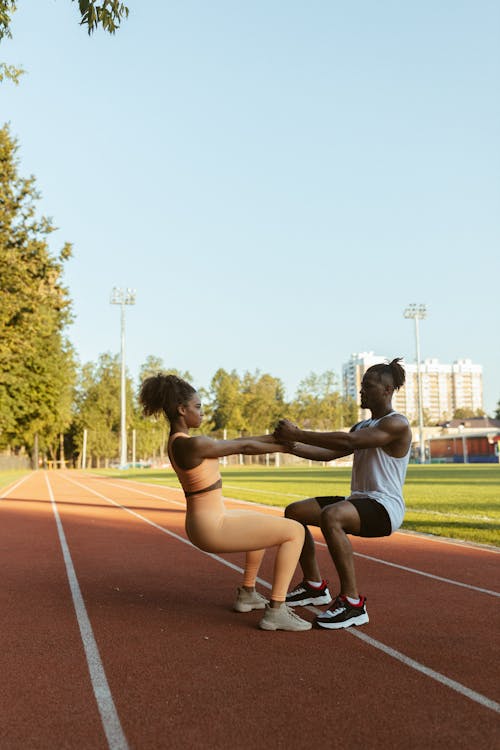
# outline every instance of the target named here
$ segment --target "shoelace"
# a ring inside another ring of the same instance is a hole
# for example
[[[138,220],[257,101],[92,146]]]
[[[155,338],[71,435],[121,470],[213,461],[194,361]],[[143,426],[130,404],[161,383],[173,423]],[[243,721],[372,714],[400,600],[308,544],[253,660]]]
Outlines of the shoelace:
[[[346,608],[346,603],[341,598],[339,594],[332,603],[328,610],[323,613],[324,616],[334,616],[339,613]]]
[[[292,608],[288,606],[286,606],[286,608],[287,612],[291,619],[298,621],[303,621],[302,618],[300,618]]]

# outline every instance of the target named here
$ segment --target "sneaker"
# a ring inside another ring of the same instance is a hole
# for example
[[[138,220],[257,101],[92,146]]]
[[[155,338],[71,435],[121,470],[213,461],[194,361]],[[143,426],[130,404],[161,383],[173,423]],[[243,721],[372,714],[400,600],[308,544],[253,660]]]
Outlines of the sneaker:
[[[233,609],[238,612],[248,612],[255,610],[264,609],[268,601],[268,600],[255,590],[251,592],[249,592],[242,587],[239,587],[237,591],[237,597],[233,606]]]
[[[289,607],[283,602],[280,607],[272,607],[267,604],[265,614],[259,624],[259,628],[270,631],[280,630],[291,631],[304,631],[312,629],[312,624],[308,621],[302,619]]]
[[[323,580],[320,587],[312,587],[305,579],[286,595],[286,604],[291,607],[296,606],[304,606],[310,604],[319,605],[323,605],[331,603],[332,599],[329,591],[327,587],[327,581]]]
[[[369,618],[366,609],[366,598],[361,595],[359,604],[353,606],[344,595],[339,595],[336,599],[332,608],[324,612],[316,618],[315,623],[322,628],[333,629],[337,629],[346,628],[352,625],[360,626],[369,622]]]

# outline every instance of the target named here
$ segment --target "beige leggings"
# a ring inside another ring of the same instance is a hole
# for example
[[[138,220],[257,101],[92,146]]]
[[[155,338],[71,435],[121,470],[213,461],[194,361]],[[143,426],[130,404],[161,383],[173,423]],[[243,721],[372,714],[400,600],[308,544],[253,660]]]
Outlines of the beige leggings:
[[[254,586],[265,550],[271,547],[277,547],[275,560],[271,598],[276,601],[284,601],[302,549],[305,534],[304,527],[294,520],[245,510],[226,510],[223,505],[221,491],[217,490],[209,493],[205,493],[194,502],[189,502],[186,517],[186,531],[191,542],[204,551],[218,553],[246,551],[246,559],[243,585],[250,587]]]

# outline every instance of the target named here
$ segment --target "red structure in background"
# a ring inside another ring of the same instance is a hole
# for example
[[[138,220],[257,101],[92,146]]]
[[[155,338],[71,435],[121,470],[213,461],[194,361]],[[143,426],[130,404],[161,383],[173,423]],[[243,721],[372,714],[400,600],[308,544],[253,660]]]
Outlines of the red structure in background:
[[[429,453],[429,462],[434,463],[499,463],[500,433],[495,435],[487,434],[459,434],[432,438],[428,439]]]

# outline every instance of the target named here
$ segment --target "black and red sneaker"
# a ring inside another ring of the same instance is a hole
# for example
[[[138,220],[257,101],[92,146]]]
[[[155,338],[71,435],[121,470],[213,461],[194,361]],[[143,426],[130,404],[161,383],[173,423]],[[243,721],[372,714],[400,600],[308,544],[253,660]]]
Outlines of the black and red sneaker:
[[[360,626],[369,622],[369,618],[366,609],[366,597],[361,596],[359,604],[352,605],[344,595],[338,595],[332,608],[324,612],[316,618],[315,623],[322,628],[331,629],[337,629],[346,628],[352,625]]]
[[[327,580],[322,580],[321,586],[311,586],[305,579],[286,595],[286,604],[291,607],[296,606],[304,606],[309,604],[322,605],[331,603],[332,599],[329,591],[327,587]]]

